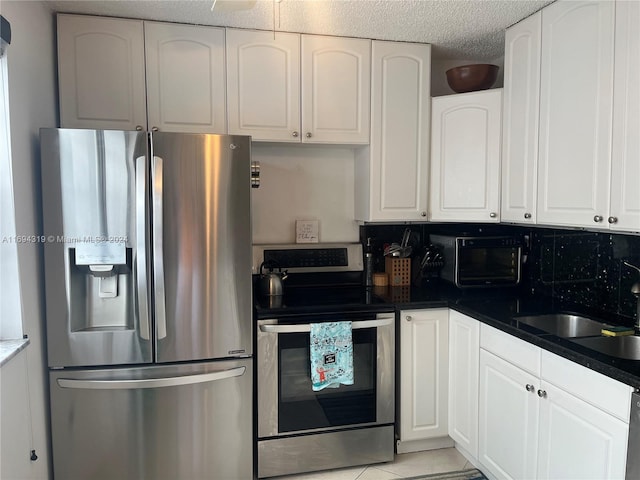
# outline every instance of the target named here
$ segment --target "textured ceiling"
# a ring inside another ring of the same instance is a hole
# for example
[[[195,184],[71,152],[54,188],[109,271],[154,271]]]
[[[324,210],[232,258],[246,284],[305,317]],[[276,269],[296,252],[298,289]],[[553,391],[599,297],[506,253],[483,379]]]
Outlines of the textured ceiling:
[[[283,0],[278,4],[271,0],[217,0],[216,7],[211,11],[213,0],[113,0],[106,1],[75,0],[51,0],[46,2],[54,11],[81,13],[184,23],[270,30],[275,26],[276,30],[305,33],[360,37],[387,40],[432,43],[434,59],[456,59],[491,60],[504,55],[504,29],[549,4],[553,0]]]

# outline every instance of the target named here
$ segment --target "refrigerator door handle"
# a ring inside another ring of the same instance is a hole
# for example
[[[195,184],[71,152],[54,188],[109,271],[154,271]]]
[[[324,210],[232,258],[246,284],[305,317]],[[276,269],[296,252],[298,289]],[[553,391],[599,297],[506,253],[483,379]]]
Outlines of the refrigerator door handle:
[[[140,337],[145,340],[150,340],[150,328],[148,302],[147,256],[146,207],[146,157],[142,156],[136,159],[136,220],[136,266],[137,294]]]
[[[260,325],[260,331],[266,333],[306,333],[310,332],[311,328],[310,324],[285,324],[279,325],[269,324]],[[394,321],[394,317],[392,316],[381,316],[375,320],[357,321],[352,323],[352,330],[359,329],[381,327],[391,325]]]
[[[155,316],[158,340],[165,338],[167,333],[166,324],[165,299],[164,269],[163,256],[163,159],[157,156],[153,156],[153,173],[152,177],[153,187],[152,199],[153,207],[153,252],[155,305]]]
[[[157,378],[141,379],[115,380],[91,380],[69,379],[61,378],[57,380],[57,384],[62,388],[77,389],[109,390],[119,390],[138,389],[161,388],[205,383],[244,375],[247,368],[243,366],[226,370],[201,374],[181,376]]]

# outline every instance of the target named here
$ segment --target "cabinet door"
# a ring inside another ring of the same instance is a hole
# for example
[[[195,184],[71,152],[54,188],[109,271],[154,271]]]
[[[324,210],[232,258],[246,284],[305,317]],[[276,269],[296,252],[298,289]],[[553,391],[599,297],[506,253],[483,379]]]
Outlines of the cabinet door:
[[[479,463],[497,479],[536,479],[536,466],[538,438],[538,397],[536,393],[540,383],[538,378],[483,349],[480,350],[479,447]]]
[[[370,148],[358,153],[357,168],[365,171],[357,175],[356,194],[356,217],[364,221],[407,221],[426,220],[428,177],[430,114],[430,65],[431,45],[375,41],[372,45],[372,131]]]
[[[640,2],[616,2],[615,75],[613,117],[613,136],[610,223],[611,229],[640,232],[640,191],[638,180],[640,176],[640,96],[640,22]]]
[[[594,480],[607,479],[623,479],[625,475],[628,431],[628,425],[620,420],[548,383],[543,383],[540,388],[545,398],[539,398],[540,420],[538,454],[538,474],[536,478],[553,480],[558,479]]]
[[[370,85],[371,41],[363,39],[302,35],[302,120],[303,142],[324,143],[369,144],[370,118]]]
[[[478,407],[479,385],[479,340],[480,330],[478,321],[453,310],[449,311],[449,408],[448,421],[449,435],[459,446],[465,450],[475,459],[478,455]]]
[[[448,334],[448,309],[429,309],[401,311],[400,332],[400,441],[420,440],[447,436]]]
[[[505,35],[505,63],[503,119],[502,168],[501,220],[522,223],[536,223],[536,200],[537,178],[539,111],[541,19],[540,11],[508,29]]]
[[[613,89],[614,17],[615,3],[603,1],[560,1],[542,10],[542,51],[538,197],[538,223],[606,228],[609,208],[609,192],[611,157],[611,122]]]
[[[146,106],[143,21],[71,15],[58,15],[58,62],[60,117],[61,127],[70,128],[134,130],[146,128]]]
[[[226,29],[227,68],[228,126],[229,134],[251,135],[254,141],[300,142],[300,35],[288,33],[273,32]]]
[[[502,94],[502,88],[487,91],[437,97],[432,100],[432,142],[430,195],[431,201],[431,220],[440,221],[466,221],[495,222],[499,221],[499,183]]]
[[[226,133],[225,68],[224,29],[219,28],[191,26],[163,23],[145,22],[146,74],[148,119],[149,129],[165,131],[201,133]]]

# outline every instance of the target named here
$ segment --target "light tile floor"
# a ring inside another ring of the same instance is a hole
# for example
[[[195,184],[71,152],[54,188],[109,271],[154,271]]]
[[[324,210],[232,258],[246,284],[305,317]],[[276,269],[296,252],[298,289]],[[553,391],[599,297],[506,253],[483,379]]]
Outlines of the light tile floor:
[[[396,455],[393,462],[371,465],[372,466],[355,467],[305,474],[273,477],[278,480],[394,480],[421,475],[450,472],[474,468],[454,447],[436,450]]]

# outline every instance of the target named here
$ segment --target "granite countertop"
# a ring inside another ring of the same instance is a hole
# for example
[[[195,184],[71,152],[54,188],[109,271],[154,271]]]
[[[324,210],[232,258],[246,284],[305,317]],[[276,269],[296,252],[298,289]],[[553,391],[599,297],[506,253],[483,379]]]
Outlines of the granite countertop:
[[[5,365],[8,362],[14,357],[29,344],[30,340],[27,338],[23,339],[9,340],[0,340],[0,367]]]
[[[378,290],[374,289],[370,295],[343,305],[336,303],[332,304],[332,309],[384,311],[393,308],[399,310],[433,308],[451,308],[500,330],[504,331],[553,353],[636,388],[640,388],[640,361],[628,360],[611,357],[586,348],[563,338],[543,332],[515,320],[514,316],[566,312],[577,313],[615,325],[629,326],[629,319],[612,315],[603,316],[600,312],[591,311],[578,304],[565,303],[521,289],[497,288],[462,290],[453,287],[445,282],[436,281],[420,287],[386,287]],[[258,301],[256,305],[256,318],[276,317],[293,314],[293,309],[279,306],[270,306]],[[313,302],[308,306],[296,306],[295,314],[309,314],[318,313],[322,308],[322,301]]]
[[[565,358],[636,388],[640,388],[640,361],[622,359],[608,356],[581,346],[568,339],[544,332],[517,321],[514,317],[522,315],[532,315],[565,312],[577,313],[615,325],[630,326],[627,319],[613,315],[607,315],[585,308],[578,304],[566,303],[533,293],[516,290],[500,289],[466,291],[439,288],[443,300],[446,299],[448,307]],[[429,308],[431,302],[420,299],[423,294],[417,292],[406,302],[396,304],[398,309],[419,308]]]

